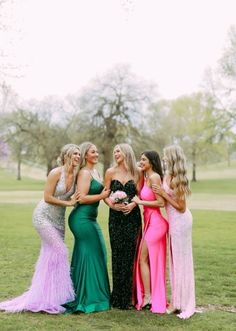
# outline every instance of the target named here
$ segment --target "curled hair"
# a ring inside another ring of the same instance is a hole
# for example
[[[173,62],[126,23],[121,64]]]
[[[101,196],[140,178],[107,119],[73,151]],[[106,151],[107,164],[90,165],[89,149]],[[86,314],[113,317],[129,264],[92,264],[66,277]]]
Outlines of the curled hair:
[[[118,144],[114,147],[114,151],[117,147],[119,147],[124,157],[124,163],[126,168],[128,172],[130,172],[133,177],[134,177],[136,182],[138,181],[139,177],[139,172],[138,170],[136,158],[134,152],[132,148],[129,144],[125,143],[120,143],[122,144]]]
[[[61,148],[61,152],[59,157],[58,162],[61,165],[66,166],[66,168],[70,167],[72,163],[72,156],[76,150],[80,150],[79,146],[75,144],[67,144]]]
[[[86,166],[86,161],[85,157],[87,153],[91,146],[94,146],[94,144],[90,142],[84,142],[79,146],[81,154],[80,156],[79,169],[80,169]]]
[[[183,151],[181,147],[177,145],[172,145],[165,148],[164,149],[164,156],[167,166],[167,171],[171,178],[171,183],[173,187],[173,189],[176,195],[179,199],[184,199],[185,195],[190,195],[191,193],[189,186],[189,182],[187,177],[187,173],[186,158]]]
[[[162,181],[163,177],[163,172],[160,157],[158,153],[155,151],[153,150],[143,151],[142,155],[145,155],[148,159],[150,163],[152,166],[153,171],[154,171],[160,175]]]

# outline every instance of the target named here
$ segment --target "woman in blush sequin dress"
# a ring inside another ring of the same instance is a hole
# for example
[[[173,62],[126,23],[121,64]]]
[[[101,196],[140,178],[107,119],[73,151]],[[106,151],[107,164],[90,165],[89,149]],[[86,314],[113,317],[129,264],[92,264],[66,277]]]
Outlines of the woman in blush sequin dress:
[[[151,308],[152,313],[165,313],[167,301],[166,300],[166,236],[168,225],[160,211],[160,207],[164,207],[164,199],[160,196],[152,192],[152,184],[161,184],[162,174],[161,162],[158,153],[155,151],[146,151],[141,155],[140,166],[144,173],[144,183],[140,193],[140,200],[137,196],[133,199],[136,203],[144,206],[144,229],[138,255],[136,278],[137,286],[137,304],[136,308],[139,310],[146,308]]]
[[[156,193],[161,195],[167,202],[166,207],[169,225],[169,263],[171,290],[171,302],[167,312],[172,313],[178,310],[182,311],[177,316],[182,319],[186,319],[192,316],[195,311],[195,296],[194,273],[192,251],[192,216],[190,211],[186,207],[186,195],[190,195],[190,192],[186,175],[186,163],[183,151],[181,147],[173,145],[164,149],[164,161],[167,167],[167,174],[164,178],[163,185],[163,189],[158,185],[154,185],[153,189]]]
[[[75,189],[75,181],[80,154],[79,147],[73,144],[68,144],[63,147],[61,153],[61,160],[62,166],[55,168],[49,173],[46,184],[44,194],[44,199],[39,202],[33,213],[33,224],[41,239],[41,251],[35,269],[30,288],[22,295],[8,301],[0,302],[0,309],[11,313],[26,311],[36,312],[43,311],[52,314],[57,314],[65,311],[61,304],[68,300],[73,299],[74,295],[73,287],[70,277],[67,249],[64,243],[65,223],[65,210],[67,206],[71,206],[75,204],[77,200],[77,195],[70,199]]]

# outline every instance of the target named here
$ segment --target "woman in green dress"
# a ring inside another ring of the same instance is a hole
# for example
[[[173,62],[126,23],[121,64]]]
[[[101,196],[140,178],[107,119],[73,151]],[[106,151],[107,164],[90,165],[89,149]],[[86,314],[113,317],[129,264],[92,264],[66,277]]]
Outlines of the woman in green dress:
[[[79,146],[81,151],[80,165],[80,169],[77,182],[77,190],[80,194],[79,204],[73,209],[69,217],[69,226],[74,236],[75,240],[71,265],[71,275],[74,287],[75,297],[73,301],[62,304],[66,309],[65,313],[83,312],[88,313],[98,311],[102,311],[110,309],[110,289],[107,269],[106,252],[103,236],[99,225],[96,220],[97,216],[99,201],[108,197],[110,192],[103,187],[100,176],[95,167],[98,161],[99,154],[95,145],[89,142],[86,142]]]

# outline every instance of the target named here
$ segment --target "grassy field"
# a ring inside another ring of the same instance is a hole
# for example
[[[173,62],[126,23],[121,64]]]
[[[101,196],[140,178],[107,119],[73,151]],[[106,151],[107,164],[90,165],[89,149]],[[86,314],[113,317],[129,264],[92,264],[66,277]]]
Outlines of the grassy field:
[[[235,330],[236,314],[235,262],[236,250],[235,244],[236,222],[236,212],[232,212],[208,210],[192,210],[194,219],[193,234],[193,245],[196,285],[196,297],[198,309],[203,313],[197,313],[190,319],[186,321],[179,320],[176,316],[158,315],[145,311],[121,311],[114,309],[110,311],[99,313],[52,316],[47,314],[40,313],[36,314],[31,313],[9,314],[0,311],[0,331],[29,331],[33,330],[48,331],[62,331],[107,330],[122,331],[145,330],[150,331],[154,330],[165,331],[170,330],[183,331],[187,330],[206,331]],[[0,243],[1,254],[0,265],[0,301],[20,294],[29,287],[35,264],[39,253],[40,241],[31,223],[32,213],[36,203],[30,203],[27,197],[25,202],[17,203],[7,203],[0,200],[0,212],[1,220]],[[15,179],[0,170],[0,191],[14,194],[16,190],[42,191],[44,182],[27,179],[21,184],[25,187],[15,183]],[[204,184],[205,180],[198,181],[197,186],[193,187],[193,192],[199,193],[204,192],[214,196],[222,192],[222,180],[213,179]],[[99,222],[103,230],[108,252],[108,267],[111,278],[110,250],[107,225],[108,213],[107,207],[101,203],[99,211]],[[230,181],[224,181],[223,193],[230,195],[234,194],[234,184]],[[74,238],[67,227],[65,240],[71,254]],[[168,297],[170,293],[168,283],[168,292]]]
[[[29,177],[22,177],[22,180],[16,180],[16,175],[11,172],[4,169],[0,168],[0,191],[25,191],[23,190],[32,191],[40,191],[44,188],[45,182],[45,180],[39,180],[33,179]]]
[[[236,178],[229,178],[225,179],[203,179],[196,182],[191,182],[191,189],[193,193],[201,193],[222,194],[236,194]]]

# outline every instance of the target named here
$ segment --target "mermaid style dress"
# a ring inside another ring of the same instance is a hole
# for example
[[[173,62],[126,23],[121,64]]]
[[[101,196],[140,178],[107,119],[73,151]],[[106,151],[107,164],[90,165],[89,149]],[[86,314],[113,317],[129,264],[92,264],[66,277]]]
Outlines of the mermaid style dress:
[[[144,296],[144,291],[140,268],[140,255],[143,241],[146,241],[148,249],[150,270],[151,306],[151,311],[154,313],[165,313],[167,301],[166,298],[166,235],[168,227],[168,224],[162,215],[159,207],[150,207],[144,206],[144,231],[139,250],[137,264],[136,280],[137,282],[137,298],[138,302],[136,306],[138,310],[142,309],[142,305]],[[156,200],[155,194],[145,183],[140,193],[141,200],[151,201]]]
[[[111,298],[111,303],[114,308],[125,309],[129,309],[130,306],[135,304],[136,289],[135,280],[135,269],[138,246],[141,238],[141,216],[139,207],[137,205],[128,215],[124,215],[123,212],[110,209],[109,214],[109,228],[110,242],[112,254],[112,272],[113,286]],[[118,190],[125,191],[130,202],[136,193],[136,187],[134,181],[130,180],[124,185],[118,180],[115,179],[111,181],[110,189],[114,192]]]
[[[193,315],[195,311],[195,294],[194,273],[192,251],[192,216],[190,210],[188,209],[183,213],[178,211],[167,202],[166,207],[169,225],[169,267],[171,291],[171,306],[182,311],[181,312],[180,317],[187,318]],[[174,192],[168,185],[164,177],[163,188],[171,197],[175,198]]]
[[[28,291],[13,299],[6,301],[0,303],[0,310],[4,310],[8,312],[16,312],[27,311],[36,312],[43,311],[52,314],[62,313],[65,309],[60,305],[67,300],[72,300],[74,296],[73,286],[71,281],[68,260],[68,254],[67,249],[64,243],[65,225],[65,207],[48,204],[42,199],[36,207],[33,214],[33,224],[41,239],[41,251],[35,269],[31,285]],[[66,192],[64,168],[62,167],[61,175],[55,190],[54,196],[62,200],[68,200],[73,193],[75,188],[75,180],[70,190]]]
[[[69,225],[75,239],[71,265],[71,275],[75,292],[75,298],[73,301],[67,302],[62,306],[66,308],[66,314],[77,312],[91,313],[91,312],[108,310],[110,307],[110,289],[107,269],[106,250],[102,232],[96,218],[97,218],[99,201],[91,204],[79,204],[71,211],[69,218]],[[100,182],[93,178],[92,178],[88,194],[93,195],[101,193],[103,186]]]

